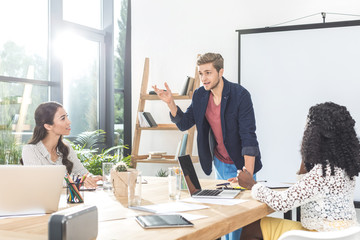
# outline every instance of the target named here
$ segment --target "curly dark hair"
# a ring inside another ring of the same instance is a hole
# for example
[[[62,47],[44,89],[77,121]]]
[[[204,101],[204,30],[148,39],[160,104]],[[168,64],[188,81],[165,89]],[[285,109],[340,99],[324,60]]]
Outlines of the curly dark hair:
[[[351,179],[359,174],[360,170],[360,144],[354,128],[355,124],[355,120],[351,116],[346,107],[330,102],[325,102],[311,107],[309,111],[306,129],[305,129],[301,147],[301,153],[307,171],[309,171],[313,168],[315,164],[322,164],[323,176],[325,176],[325,169],[327,164],[330,164],[331,170],[331,175],[334,175],[334,166],[338,167],[344,170]]]
[[[30,139],[29,144],[36,144],[46,137],[48,133],[44,125],[45,124],[53,125],[54,116],[58,109],[63,107],[62,105],[56,102],[46,102],[39,105],[35,111],[35,114],[34,114],[36,126],[35,126],[31,140]],[[61,136],[58,141],[57,148],[61,152],[62,156],[62,164],[66,166],[67,171],[69,174],[72,172],[73,164],[68,158],[69,152],[69,148],[63,142],[63,136]]]

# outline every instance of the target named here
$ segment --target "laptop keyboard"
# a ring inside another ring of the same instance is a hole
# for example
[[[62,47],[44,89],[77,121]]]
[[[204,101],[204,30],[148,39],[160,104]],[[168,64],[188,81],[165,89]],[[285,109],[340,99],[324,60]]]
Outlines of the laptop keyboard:
[[[198,196],[215,196],[219,195],[222,191],[223,190],[218,190],[214,189],[216,190],[203,190],[196,194]]]

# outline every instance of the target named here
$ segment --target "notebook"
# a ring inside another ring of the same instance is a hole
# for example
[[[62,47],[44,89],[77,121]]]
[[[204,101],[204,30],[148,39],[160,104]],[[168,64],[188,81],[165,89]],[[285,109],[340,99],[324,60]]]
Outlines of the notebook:
[[[240,190],[231,190],[215,189],[211,190],[207,189],[202,189],[199,181],[193,164],[190,156],[189,155],[185,155],[183,156],[179,156],[178,158],[180,166],[184,175],[184,176],[188,191],[193,198],[225,198],[229,199],[234,198],[240,193]]]
[[[10,216],[51,213],[57,211],[63,186],[63,182],[66,171],[65,166],[61,165],[24,166],[20,165],[0,165],[0,187],[1,191],[0,198],[0,217]]]

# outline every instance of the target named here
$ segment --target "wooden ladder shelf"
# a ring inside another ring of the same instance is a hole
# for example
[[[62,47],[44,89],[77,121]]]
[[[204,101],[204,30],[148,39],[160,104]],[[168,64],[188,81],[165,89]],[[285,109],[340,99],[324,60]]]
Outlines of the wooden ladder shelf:
[[[172,130],[179,131],[175,124],[160,124],[156,127],[140,127],[138,113],[136,117],[136,122],[131,155],[131,165],[136,168],[137,162],[160,163],[177,163],[177,159],[174,159],[175,155],[166,155],[163,157],[167,160],[147,160],[148,155],[139,155],[139,151],[140,141],[142,131],[168,130]],[[138,105],[137,113],[144,112],[145,106],[145,102],[148,100],[160,100],[157,95],[149,95],[147,92],[149,76],[149,58],[145,58],[144,68],[140,93],[140,97]],[[175,100],[188,100],[192,98],[192,95],[195,89],[198,88],[200,83],[199,76],[197,69],[196,68],[195,73],[194,84],[188,95],[175,95],[173,96]],[[194,126],[188,130],[188,136],[186,148],[186,154],[192,155],[194,135],[196,127]],[[198,156],[191,156],[194,162],[198,161]]]

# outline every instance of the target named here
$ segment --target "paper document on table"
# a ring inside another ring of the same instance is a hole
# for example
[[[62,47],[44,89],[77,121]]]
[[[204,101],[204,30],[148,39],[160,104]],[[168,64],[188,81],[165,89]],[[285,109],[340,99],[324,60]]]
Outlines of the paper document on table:
[[[155,213],[162,213],[179,212],[195,210],[204,209],[209,207],[204,205],[192,204],[180,202],[172,202],[170,203],[157,204],[151,205],[147,205],[136,207],[129,207],[132,209],[150,212]],[[176,211],[173,210],[175,209]]]
[[[218,200],[220,199],[216,199],[200,198],[187,198],[185,199],[180,200],[183,201],[187,202],[202,203],[210,204],[225,205],[234,205],[243,203],[249,200],[237,199],[221,199],[221,201]]]

